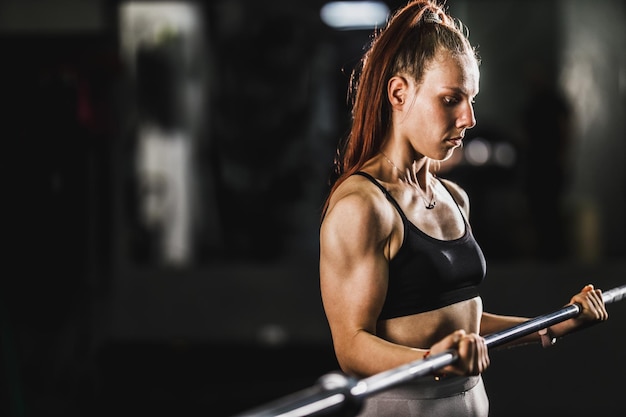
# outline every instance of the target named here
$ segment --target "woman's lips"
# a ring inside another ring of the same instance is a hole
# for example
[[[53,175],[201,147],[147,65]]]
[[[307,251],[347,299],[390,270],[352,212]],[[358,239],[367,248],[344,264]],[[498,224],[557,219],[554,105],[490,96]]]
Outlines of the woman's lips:
[[[452,138],[445,140],[455,146],[459,146],[462,144],[463,138],[461,137],[455,137],[457,138]]]

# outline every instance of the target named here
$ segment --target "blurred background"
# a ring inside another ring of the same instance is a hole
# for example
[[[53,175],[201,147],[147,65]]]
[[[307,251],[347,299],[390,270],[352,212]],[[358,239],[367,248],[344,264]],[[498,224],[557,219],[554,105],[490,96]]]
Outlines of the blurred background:
[[[80,0],[0,0],[0,111],[6,150],[7,261],[0,294],[2,344],[0,416],[110,416],[143,415],[230,416],[314,385],[320,376],[337,369],[318,289],[318,226],[336,144],[349,126],[346,94],[349,75],[377,26],[404,1],[348,2],[369,9],[337,9],[323,0],[218,0],[199,2]],[[487,310],[503,314],[540,315],[557,309],[589,281],[604,290],[626,283],[626,6],[625,0],[448,0],[448,10],[466,24],[481,57],[481,90],[475,106],[478,125],[467,133],[465,147],[443,166],[442,175],[459,182],[471,194],[473,230],[488,259],[488,273],[482,292]],[[492,367],[484,374],[493,416],[560,415],[618,416],[623,389],[626,310],[625,302],[609,305],[610,321],[566,338],[551,350],[530,346],[492,353]]]

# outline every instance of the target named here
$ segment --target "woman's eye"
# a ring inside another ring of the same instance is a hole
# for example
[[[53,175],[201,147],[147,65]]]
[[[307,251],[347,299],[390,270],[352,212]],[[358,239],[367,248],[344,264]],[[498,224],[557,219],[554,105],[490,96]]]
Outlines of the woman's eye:
[[[444,103],[448,105],[453,105],[458,103],[459,101],[460,100],[456,97],[451,96],[448,96],[444,97]]]

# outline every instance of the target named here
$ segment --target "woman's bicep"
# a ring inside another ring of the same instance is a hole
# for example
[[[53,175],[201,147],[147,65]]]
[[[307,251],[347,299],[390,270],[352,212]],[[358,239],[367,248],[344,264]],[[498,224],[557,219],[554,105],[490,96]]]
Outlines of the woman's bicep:
[[[383,251],[384,245],[380,242],[381,237],[376,234],[380,228],[375,224],[377,220],[375,215],[363,210],[356,200],[337,203],[326,217],[320,231],[320,282],[323,305],[335,339],[345,336],[351,337],[360,330],[374,332],[377,318],[384,301],[386,289],[387,267]]]

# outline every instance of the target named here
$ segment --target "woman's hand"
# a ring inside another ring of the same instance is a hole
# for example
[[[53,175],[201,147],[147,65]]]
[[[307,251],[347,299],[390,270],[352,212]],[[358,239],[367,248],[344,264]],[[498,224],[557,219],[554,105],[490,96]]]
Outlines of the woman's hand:
[[[442,369],[442,373],[450,373],[460,375],[478,375],[485,371],[490,364],[487,345],[484,338],[475,333],[467,333],[463,330],[457,330],[432,346],[430,350],[430,354],[438,354],[450,349],[455,349],[458,353],[458,359],[452,364]]]
[[[588,284],[577,294],[573,296],[567,305],[578,304],[581,308],[580,312],[576,317],[557,324],[550,327],[550,331],[553,337],[561,337],[567,334],[607,320],[608,316],[602,296],[602,290],[594,288],[593,284]]]
[[[576,303],[581,306],[581,313],[571,320],[571,324],[576,328],[592,324],[594,322],[606,321],[608,318],[608,314],[602,296],[602,291],[599,289],[595,289],[592,284],[588,284],[583,288],[581,292],[573,296],[570,301],[569,305]]]

